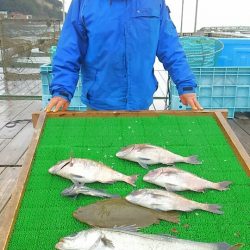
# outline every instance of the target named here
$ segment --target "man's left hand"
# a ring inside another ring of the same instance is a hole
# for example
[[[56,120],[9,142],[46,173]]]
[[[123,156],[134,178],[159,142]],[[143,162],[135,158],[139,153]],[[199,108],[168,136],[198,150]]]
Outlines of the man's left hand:
[[[191,106],[192,110],[203,110],[203,108],[199,103],[197,100],[196,95],[195,93],[186,93],[188,94],[184,94],[180,96],[181,102],[184,104],[182,105],[187,105]]]

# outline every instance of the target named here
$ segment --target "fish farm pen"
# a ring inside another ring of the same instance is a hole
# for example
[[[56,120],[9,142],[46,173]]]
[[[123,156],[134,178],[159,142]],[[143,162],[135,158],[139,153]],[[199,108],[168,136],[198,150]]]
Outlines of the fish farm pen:
[[[108,191],[113,194],[119,194],[123,197],[135,190],[142,188],[157,188],[157,186],[145,182],[141,179],[149,171],[142,168],[136,163],[119,159],[115,155],[124,146],[141,143],[148,143],[162,147],[179,154],[187,156],[195,153],[203,163],[199,165],[190,165],[183,163],[176,163],[177,167],[214,182],[231,181],[230,189],[222,192],[213,190],[208,190],[202,193],[187,191],[179,193],[185,197],[198,202],[216,204],[220,204],[225,214],[219,215],[199,210],[180,213],[180,223],[176,224],[164,221],[141,229],[142,232],[153,234],[165,234],[172,235],[178,238],[206,242],[226,242],[232,245],[243,243],[242,249],[250,249],[249,213],[250,209],[249,197],[250,189],[249,181],[250,169],[249,157],[223,116],[223,112],[216,111],[204,112],[167,111],[163,112],[89,112],[72,112],[48,114],[41,113],[37,122],[35,131],[20,178],[8,209],[8,214],[1,228],[0,248],[12,250],[54,249],[55,245],[61,238],[76,232],[89,228],[89,226],[76,220],[72,214],[78,208],[103,199],[83,195],[73,199],[61,196],[61,191],[72,185],[69,180],[49,174],[48,169],[59,161],[71,158],[85,158],[100,161],[118,171],[127,175],[139,175],[135,188],[123,182],[111,184],[93,183],[85,186]],[[151,171],[161,165],[149,166]]]

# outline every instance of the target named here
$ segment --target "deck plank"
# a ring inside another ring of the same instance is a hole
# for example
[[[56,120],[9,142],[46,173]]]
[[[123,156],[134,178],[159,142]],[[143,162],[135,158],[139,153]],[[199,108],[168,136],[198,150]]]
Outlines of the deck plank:
[[[41,110],[41,101],[32,101],[29,106],[22,111],[17,116],[13,117],[12,121],[15,120],[32,119],[32,117],[31,117],[33,112],[36,112]],[[28,122],[24,121],[26,122],[17,123],[13,128],[2,127],[4,128],[0,129],[0,139],[11,139],[15,137],[27,124]]]
[[[1,168],[4,169],[0,175],[0,225],[4,214],[4,209],[8,203],[11,197],[12,193],[14,189],[19,175],[21,170],[21,168],[15,167],[9,167],[5,168]]]
[[[14,138],[0,153],[0,157],[1,161],[0,160],[0,165],[15,166],[26,150],[31,140],[33,132],[33,128],[31,123],[28,123]]]
[[[1,174],[6,168],[7,167],[0,167],[0,176]]]
[[[24,163],[26,157],[27,149],[20,158],[16,164],[18,166],[22,166]]]
[[[33,94],[38,92],[39,94],[40,84],[40,80],[24,80],[20,79],[20,80],[0,82],[0,95],[9,95],[7,94],[16,95],[28,95]]]
[[[17,167],[6,167],[2,173],[0,175],[0,212],[6,204],[7,201],[10,197],[21,170],[21,168]]]
[[[250,155],[250,135],[238,125],[242,122],[238,120],[240,119],[228,119],[228,122],[231,127],[241,143],[246,150],[249,155]],[[250,119],[247,119],[248,123],[250,123]]]
[[[1,129],[0,130],[0,138],[3,139],[12,139],[26,126],[28,122],[24,122],[22,123],[18,123],[14,126],[16,127],[10,128],[4,127]]]
[[[250,136],[250,117],[244,116],[242,118],[238,118],[234,119],[234,122],[237,123],[238,126],[243,130]]]
[[[0,152],[10,143],[11,139],[2,139],[0,143]]]
[[[13,120],[13,118],[14,118],[25,109],[30,105],[30,101],[25,101],[22,100],[18,101],[5,101],[5,104],[7,108],[4,112],[0,114],[0,119],[2,123],[2,127],[1,128],[8,122]]]

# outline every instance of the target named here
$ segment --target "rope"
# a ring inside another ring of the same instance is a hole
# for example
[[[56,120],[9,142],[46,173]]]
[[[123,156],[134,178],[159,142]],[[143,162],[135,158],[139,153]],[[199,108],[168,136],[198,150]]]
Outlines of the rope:
[[[24,120],[19,120],[11,121],[5,124],[5,127],[10,128],[14,128],[18,123],[27,122],[28,123],[32,121],[31,119],[22,119]]]

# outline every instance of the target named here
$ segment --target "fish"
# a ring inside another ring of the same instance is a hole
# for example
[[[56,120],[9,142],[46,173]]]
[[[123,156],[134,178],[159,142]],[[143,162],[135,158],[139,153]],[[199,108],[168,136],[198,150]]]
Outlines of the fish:
[[[174,210],[187,212],[199,209],[213,213],[218,214],[223,214],[223,211],[220,210],[220,206],[216,204],[209,204],[199,203],[185,198],[175,193],[164,190],[152,189],[141,189],[134,191],[125,197],[126,200],[132,203],[152,209],[163,211],[170,211]]]
[[[186,157],[175,154],[163,148],[156,146],[148,144],[133,144],[135,145],[130,145],[121,149],[120,151],[115,154],[119,158],[136,162],[140,164],[143,168],[148,169],[148,165],[152,165],[161,163],[162,164],[169,165],[173,165],[174,163],[181,162],[197,165],[195,164],[201,164],[201,163],[197,158],[197,156],[190,156]]]
[[[218,182],[220,183],[215,183],[199,177],[198,176],[183,170],[178,169],[173,167],[162,167],[148,172],[143,178],[144,181],[158,185],[164,188],[169,191],[182,191],[189,190],[197,192],[204,192],[205,189],[213,189],[221,191],[228,190],[229,186],[232,182],[228,181]]]
[[[164,235],[148,234],[137,232],[138,229],[132,226],[127,227],[103,228],[95,228],[81,231],[75,234],[63,238],[54,246],[58,250],[126,250],[161,250],[166,249],[183,250],[196,250],[194,249],[203,250],[235,250],[240,248],[242,244],[239,244],[232,246],[226,243],[212,243],[198,242],[189,240],[181,239],[176,238],[169,235]]]
[[[100,190],[93,189],[85,186],[83,185],[72,185],[72,186],[68,188],[63,191],[62,191],[61,195],[66,196],[72,197],[76,197],[80,194],[91,196],[100,197],[115,198],[120,196],[118,195],[116,195],[110,194],[104,191]]]
[[[56,164],[49,169],[49,173],[63,177],[71,180],[75,184],[81,184],[97,182],[103,183],[107,183],[111,184],[117,181],[122,181],[134,186],[137,179],[139,175],[128,176],[116,171],[102,163],[98,162],[88,159],[74,158],[69,159],[61,161]]]
[[[92,204],[78,208],[73,214],[76,219],[82,222],[95,227],[105,227],[110,228],[116,226],[131,225],[135,225],[138,227],[146,227],[153,224],[158,224],[162,220],[168,221],[174,223],[179,223],[179,216],[178,212],[173,211],[169,212],[157,211],[147,208],[142,207],[131,203],[122,198],[114,198],[112,199],[103,200]]]

